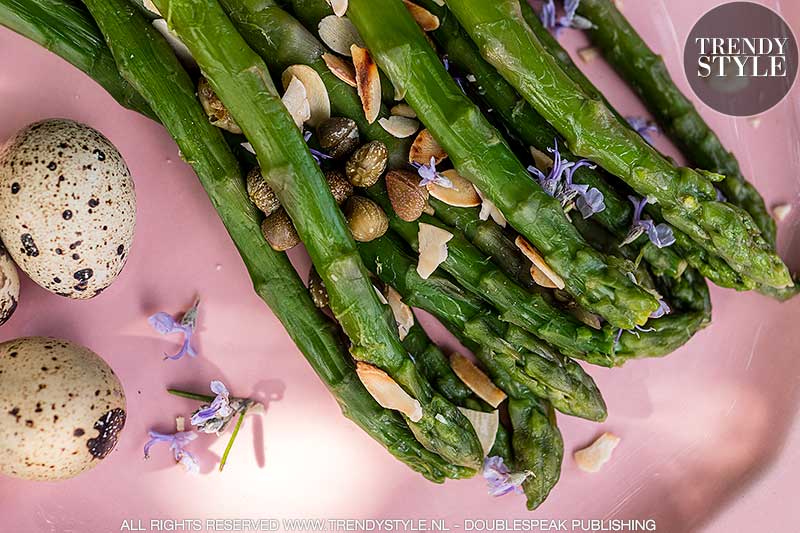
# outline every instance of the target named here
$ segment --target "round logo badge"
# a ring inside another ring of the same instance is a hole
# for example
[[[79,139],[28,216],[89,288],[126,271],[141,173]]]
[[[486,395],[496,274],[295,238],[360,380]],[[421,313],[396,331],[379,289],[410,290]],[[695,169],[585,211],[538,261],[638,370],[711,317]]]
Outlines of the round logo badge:
[[[734,116],[749,116],[762,113],[779,103],[787,94],[791,88],[798,71],[798,45],[790,27],[776,12],[759,4],[748,2],[733,2],[716,7],[700,18],[690,33],[684,49],[684,65],[687,78],[694,92],[705,104],[722,113]]]

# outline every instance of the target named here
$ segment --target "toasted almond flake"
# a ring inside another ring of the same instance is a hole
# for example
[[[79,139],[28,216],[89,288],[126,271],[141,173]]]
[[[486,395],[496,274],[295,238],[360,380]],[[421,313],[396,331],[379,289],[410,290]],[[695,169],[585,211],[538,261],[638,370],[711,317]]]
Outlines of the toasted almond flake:
[[[448,255],[447,244],[453,237],[453,234],[436,226],[424,223],[419,223],[418,237],[419,247],[419,258],[417,268],[417,273],[424,279],[428,279],[438,266],[446,260]]]
[[[356,367],[357,375],[369,393],[382,407],[399,411],[405,415],[413,422],[417,422],[421,419],[423,414],[420,402],[412,397],[403,389],[387,374],[383,370],[363,362],[359,361]]]
[[[552,168],[554,163],[551,157],[547,153],[543,152],[532,146],[530,146],[529,149],[534,161],[534,166],[541,171],[546,173]]]
[[[748,119],[748,121],[753,129],[758,129],[761,123],[761,117],[752,117]]]
[[[531,267],[530,272],[531,276],[536,284],[544,288],[557,289],[558,287],[547,275],[534,265]]]
[[[382,128],[396,138],[406,138],[416,133],[419,128],[420,124],[417,120],[405,117],[394,115],[388,117],[380,118],[378,121]]]
[[[433,0],[435,4],[436,4],[440,6],[444,6],[445,4],[445,0]]]
[[[542,275],[555,287],[550,288],[564,289],[565,284],[562,278],[546,263],[544,259],[532,245],[521,236],[517,236],[515,240],[516,245],[533,264],[531,271],[534,281],[543,286],[540,282]],[[534,271],[534,267],[540,275],[539,280],[537,280],[537,275]]]
[[[472,183],[462,176],[454,169],[450,169],[440,173],[452,183],[452,188],[442,186],[434,182],[428,183],[426,186],[431,196],[449,205],[457,207],[475,207],[480,205],[481,201]]]
[[[190,66],[196,66],[196,62],[193,57],[190,51],[179,37],[169,28],[166,19],[153,19],[152,24],[156,29],[169,43],[173,50],[180,60],[182,64]]]
[[[181,416],[177,416],[175,420],[176,420],[176,430],[177,432],[181,432],[185,431],[185,417]]]
[[[398,328],[399,338],[401,341],[405,339],[410,329],[414,324],[414,315],[410,307],[402,301],[401,296],[393,287],[386,285],[386,299],[393,313]]]
[[[311,111],[309,102],[307,96],[305,87],[302,82],[295,77],[292,77],[282,98],[283,103],[289,112],[299,129],[303,130],[303,124],[311,117]]]
[[[611,433],[604,433],[588,447],[574,453],[574,458],[578,467],[585,472],[598,472],[602,467],[606,463],[610,460],[613,451],[617,446],[621,439],[617,436]]]
[[[331,72],[339,79],[352,87],[357,87],[357,84],[355,76],[355,69],[351,63],[334,54],[326,52],[322,56],[324,62]]]
[[[588,326],[598,330],[602,329],[602,324],[600,316],[596,314],[590,312],[580,307],[575,307],[570,310],[572,315],[576,317],[580,321]]]
[[[242,148],[254,155],[256,155],[255,149],[253,147],[251,143],[247,142],[244,142],[240,144]]]
[[[579,49],[577,53],[581,60],[586,63],[591,63],[599,57],[599,51],[596,47],[590,46]]]
[[[450,355],[450,366],[458,377],[479,397],[488,403],[493,407],[497,407],[506,399],[507,395],[495,385],[487,375],[482,371],[470,360],[459,353],[455,352]]]
[[[400,103],[392,107],[390,111],[391,115],[407,117],[408,118],[417,118],[416,113],[412,107],[404,103]]]
[[[346,17],[341,17],[334,15],[328,15],[319,22],[318,28],[319,36],[323,43],[336,53],[346,56],[351,56],[351,46],[355,44],[361,47],[365,46],[357,30],[350,20]]]
[[[312,68],[306,65],[298,64],[287,67],[282,74],[281,79],[284,89],[288,89],[288,86],[292,79],[297,79],[303,84],[309,104],[310,112],[310,117],[307,121],[309,125],[316,126],[331,117],[329,94],[326,87],[319,74]]]
[[[494,222],[504,228],[507,226],[507,221],[502,213],[490,199],[488,199],[476,186],[475,190],[481,200],[481,208],[479,214],[479,220],[487,220],[491,217]]]
[[[773,207],[773,215],[776,221],[780,222],[784,220],[788,216],[792,209],[792,204],[781,204]]]
[[[378,288],[373,285],[373,289],[374,289],[379,301],[384,305],[388,305],[389,303],[385,296],[384,295]]]
[[[435,139],[428,129],[423,129],[418,134],[411,146],[409,154],[409,162],[424,165],[429,165],[431,157],[433,157],[437,165],[443,160],[449,156]]]
[[[440,23],[439,18],[426,9],[408,0],[403,0],[403,2],[415,21],[424,32],[433,31],[439,28]]]
[[[333,11],[336,16],[340,17],[344,16],[347,10],[348,6],[348,0],[326,0],[331,7]]]
[[[369,123],[373,123],[379,114],[381,105],[381,90],[380,79],[377,66],[373,61],[367,49],[358,46],[353,44],[350,49],[353,60],[358,94],[362,103],[366,118]]]
[[[143,7],[150,12],[160,17],[161,16],[160,12],[153,2],[151,1],[153,0],[143,0]]]
[[[458,407],[459,409],[470,422],[481,444],[484,456],[487,456],[494,445],[496,438],[499,425],[499,412],[496,410],[489,412],[485,412]]]

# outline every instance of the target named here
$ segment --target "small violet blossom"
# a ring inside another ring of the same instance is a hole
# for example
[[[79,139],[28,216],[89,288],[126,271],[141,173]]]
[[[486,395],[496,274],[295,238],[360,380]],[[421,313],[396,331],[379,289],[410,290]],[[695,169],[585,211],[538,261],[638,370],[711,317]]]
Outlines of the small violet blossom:
[[[173,434],[165,434],[150,430],[149,432],[150,440],[144,445],[144,456],[147,460],[150,456],[149,452],[152,446],[160,442],[168,443],[170,448],[173,452],[176,463],[181,464],[188,473],[199,473],[199,463],[195,456],[185,449],[186,445],[197,438],[197,434],[191,431],[185,432],[177,432]]]
[[[562,206],[567,210],[573,202],[585,219],[596,213],[603,211],[605,207],[603,194],[597,189],[584,184],[574,184],[573,176],[577,169],[583,167],[596,168],[588,160],[582,159],[576,162],[571,162],[562,157],[558,148],[558,143],[555,139],[553,148],[548,148],[549,152],[553,154],[553,165],[547,175],[533,165],[528,166],[527,170],[532,174],[546,193],[560,201]]]
[[[654,123],[642,117],[636,116],[628,116],[626,119],[629,125],[649,144],[653,145],[653,139],[650,133],[655,134],[660,133],[658,126]]]
[[[492,456],[485,459],[482,471],[482,475],[487,482],[489,488],[488,492],[491,496],[498,497],[513,492],[522,493],[521,484],[534,473],[528,471],[516,473],[512,473],[504,463],[503,458],[498,456]]]
[[[671,309],[669,305],[663,299],[659,297],[658,299],[659,307],[655,311],[650,314],[650,318],[654,318],[655,319],[660,318],[670,313]]]
[[[576,13],[581,0],[564,0],[564,16],[557,18],[556,11],[556,6],[554,0],[547,0],[542,7],[540,15],[540,19],[544,27],[555,31],[557,37],[564,28],[584,29],[583,30],[594,28],[592,22]]]
[[[432,156],[428,165],[421,165],[418,163],[413,163],[413,165],[417,170],[418,174],[422,179],[419,184],[420,187],[426,186],[431,182],[446,188],[453,188],[452,182],[437,171],[436,166],[435,158]]]
[[[633,196],[628,196],[634,207],[633,222],[628,234],[620,245],[623,246],[634,241],[641,235],[646,232],[650,241],[659,248],[667,247],[673,244],[675,240],[671,227],[665,223],[655,224],[651,218],[642,218],[642,212],[647,202],[646,197],[640,200]]]
[[[329,155],[324,153],[309,146],[310,153],[318,165],[320,165],[322,160],[327,160],[334,159]],[[312,131],[306,131],[303,136],[307,144],[312,135]]]
[[[177,360],[188,354],[190,357],[194,357],[198,354],[191,343],[192,337],[195,331],[197,321],[198,309],[200,301],[196,300],[192,307],[185,313],[180,321],[176,321],[172,316],[164,312],[157,313],[148,318],[148,321],[153,328],[162,335],[166,335],[174,333],[182,333],[184,336],[184,340],[180,350],[175,355],[169,356],[165,354],[165,359]]]
[[[200,432],[207,433],[219,433],[227,424],[237,410],[232,403],[228,389],[221,381],[215,380],[210,383],[211,392],[215,392],[216,396],[210,405],[205,405],[194,412],[191,420],[191,424],[197,427]]]

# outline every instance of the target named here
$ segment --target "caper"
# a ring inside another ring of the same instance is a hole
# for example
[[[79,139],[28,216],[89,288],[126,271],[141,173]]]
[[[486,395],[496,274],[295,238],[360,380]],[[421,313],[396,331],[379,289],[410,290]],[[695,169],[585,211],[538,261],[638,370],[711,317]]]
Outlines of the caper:
[[[320,124],[317,129],[317,134],[322,150],[335,159],[341,159],[347,156],[357,148],[360,142],[360,138],[358,128],[355,122],[351,119],[343,117],[331,117]]]
[[[329,304],[329,299],[327,291],[323,281],[316,270],[312,265],[308,279],[308,289],[315,306],[319,308],[326,308]]]
[[[404,170],[390,170],[386,175],[386,185],[389,199],[394,210],[398,217],[405,221],[410,222],[417,220],[423,213],[427,205],[429,193],[426,188],[419,185],[420,179],[417,174]]]
[[[284,209],[282,207],[270,215],[266,217],[262,223],[261,228],[262,233],[272,248],[277,251],[285,251],[292,248],[300,243],[300,239],[296,231],[290,218]]]
[[[271,187],[267,184],[262,175],[259,167],[255,167],[248,172],[246,180],[246,187],[249,196],[254,205],[268,216],[277,211],[280,207],[280,202]]]
[[[242,134],[242,130],[235,121],[225,106],[216,94],[210,84],[205,77],[201,77],[199,81],[197,90],[199,99],[211,123],[220,128],[235,134]]]
[[[388,151],[385,145],[379,141],[372,141],[360,147],[360,148],[353,153],[347,162],[345,168],[348,179],[354,186],[361,187],[370,187],[376,183],[385,169],[387,164]]]
[[[345,205],[345,215],[348,225],[355,240],[361,242],[369,242],[384,235],[388,229],[388,218],[381,208],[373,201],[363,197],[357,196],[352,196]]]
[[[353,193],[353,186],[347,179],[345,175],[342,171],[333,169],[325,172],[325,177],[331,192],[336,202],[340,205],[350,197]]]

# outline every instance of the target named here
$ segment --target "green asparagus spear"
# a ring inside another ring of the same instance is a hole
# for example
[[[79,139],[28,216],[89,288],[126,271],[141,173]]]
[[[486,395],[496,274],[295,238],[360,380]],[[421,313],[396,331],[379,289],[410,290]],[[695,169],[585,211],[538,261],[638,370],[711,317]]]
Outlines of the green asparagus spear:
[[[572,152],[596,162],[625,181],[640,194],[660,203],[665,220],[688,235],[714,255],[720,256],[737,272],[760,283],[778,288],[792,284],[788,270],[761,235],[751,217],[741,208],[716,200],[716,192],[710,180],[723,179],[720,175],[683,168],[676,168],[619,119],[603,101],[587,93],[565,73],[557,59],[550,55],[524,20],[517,0],[503,0],[477,5],[467,0],[448,0],[448,6],[477,44],[482,53],[540,114],[564,136]]]
[[[591,39],[621,76],[630,84],[667,133],[692,162],[703,168],[725,175],[726,179],[716,184],[729,202],[746,210],[753,218],[767,241],[774,246],[775,242],[776,226],[757,190],[745,178],[734,155],[726,150],[719,139],[672,80],[661,57],[654,53],[610,0],[583,0],[579,6],[579,12],[595,24],[588,32]]]
[[[119,73],[112,56],[93,20],[84,10],[67,0],[0,0],[0,24],[45,47],[89,75],[123,106],[155,119],[155,115],[143,99]]]
[[[219,130],[210,124],[194,94],[194,85],[166,42],[150,26],[139,12],[133,9],[123,0],[98,0],[89,4],[104,33],[113,44],[120,67],[137,92],[144,95],[178,144],[185,159],[190,162],[236,246],[249,272],[256,291],[273,311],[317,374],[338,401],[343,413],[400,460],[432,481],[442,482],[445,477],[468,477],[472,471],[448,463],[418,443],[399,414],[379,406],[359,381],[334,324],[314,306],[305,288],[285,254],[273,251],[266,243],[260,231],[260,216],[248,198],[239,166]],[[62,18],[60,7],[50,12],[56,21]]]

